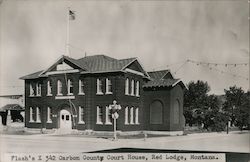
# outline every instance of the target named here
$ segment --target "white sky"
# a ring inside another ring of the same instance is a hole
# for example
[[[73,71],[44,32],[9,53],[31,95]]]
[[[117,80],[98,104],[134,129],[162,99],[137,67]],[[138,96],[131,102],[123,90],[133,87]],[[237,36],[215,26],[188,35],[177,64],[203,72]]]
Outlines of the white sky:
[[[21,0],[4,0],[0,6],[0,53],[0,94],[4,94],[23,93],[23,81],[18,79],[21,76],[45,69],[50,65],[65,52],[67,12],[67,7],[70,6],[72,10],[76,11],[76,20],[70,22],[70,44],[75,47],[70,49],[70,57],[77,58],[83,57],[85,52],[89,55],[100,54],[104,54],[116,58],[138,57],[146,70],[158,69],[166,69],[168,64],[179,63],[179,64],[168,67],[173,72],[177,70],[181,64],[180,62],[190,59],[207,62],[230,63],[237,63],[248,62],[249,54],[249,37],[248,4],[247,0],[241,0],[233,1],[229,0],[207,1],[188,0],[174,1],[101,1],[73,1],[45,0],[41,1]],[[201,80],[208,81],[211,87],[211,93],[222,94],[224,89],[234,85],[240,86],[247,91],[249,82],[245,79],[224,74],[213,70],[209,70],[209,68],[188,63],[183,66],[174,77],[180,78],[186,83],[192,80]],[[248,66],[243,66],[227,68],[218,66],[220,70],[239,75],[248,78]]]

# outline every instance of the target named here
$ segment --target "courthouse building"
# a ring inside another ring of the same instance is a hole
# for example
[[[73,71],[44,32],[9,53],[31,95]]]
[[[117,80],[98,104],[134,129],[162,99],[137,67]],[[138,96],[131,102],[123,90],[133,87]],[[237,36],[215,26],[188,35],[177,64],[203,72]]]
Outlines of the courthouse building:
[[[137,58],[117,59],[102,55],[95,55],[93,56],[88,56],[78,59],[74,59],[67,56],[63,56],[47,69],[21,77],[25,82],[25,127],[30,128],[63,129],[68,130],[74,129],[78,130],[109,131],[113,131],[113,119],[109,107],[115,99],[121,107],[117,121],[117,130],[124,131],[140,131],[144,130],[155,131],[182,131],[184,126],[183,105],[183,98],[185,86],[181,80],[173,78],[169,70],[165,70],[149,72],[145,70]]]

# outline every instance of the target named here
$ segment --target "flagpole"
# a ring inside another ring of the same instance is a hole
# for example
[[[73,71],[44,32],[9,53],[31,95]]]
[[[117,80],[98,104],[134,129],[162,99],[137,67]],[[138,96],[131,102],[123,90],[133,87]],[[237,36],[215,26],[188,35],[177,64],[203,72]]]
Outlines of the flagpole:
[[[70,13],[70,7],[68,7],[67,14],[67,28],[66,43],[66,52],[65,53],[68,57],[70,53],[69,50],[69,43],[70,29],[70,16],[69,11]]]

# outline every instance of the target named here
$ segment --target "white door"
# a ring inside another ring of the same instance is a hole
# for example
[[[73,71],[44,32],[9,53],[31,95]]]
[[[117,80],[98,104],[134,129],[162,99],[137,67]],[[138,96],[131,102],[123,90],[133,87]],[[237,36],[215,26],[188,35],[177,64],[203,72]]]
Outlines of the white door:
[[[71,130],[72,128],[72,124],[71,115],[69,111],[65,110],[61,110],[60,115],[60,129]]]

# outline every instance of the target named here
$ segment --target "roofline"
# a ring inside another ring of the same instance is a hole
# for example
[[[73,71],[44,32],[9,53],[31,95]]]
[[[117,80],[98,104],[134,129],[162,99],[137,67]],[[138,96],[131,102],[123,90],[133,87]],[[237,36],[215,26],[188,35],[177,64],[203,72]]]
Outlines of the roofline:
[[[70,57],[62,55],[63,56],[58,57],[60,58],[56,60],[58,61],[54,61],[56,62],[54,63],[50,66],[44,70],[38,75],[39,77],[44,73],[47,71],[56,64],[62,59],[65,59],[75,65],[81,69],[86,70],[88,69],[84,69],[75,63],[69,60],[68,58],[70,58]]]
[[[185,89],[188,89],[188,87],[184,84],[182,80],[178,79],[180,80],[177,80],[173,85],[172,83],[172,87],[176,86],[177,84],[182,83],[183,84]]]
[[[139,61],[138,62],[142,68],[147,77],[145,78],[150,78],[149,74],[147,72],[141,63],[138,59],[139,58],[134,58],[133,60],[122,68],[122,71],[125,70],[126,66],[127,67],[135,61]]]

